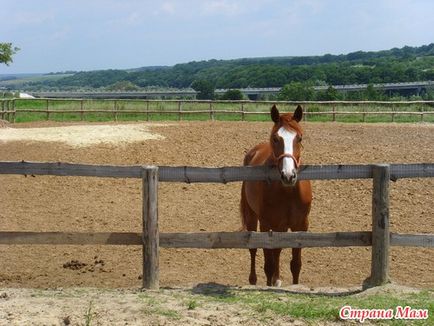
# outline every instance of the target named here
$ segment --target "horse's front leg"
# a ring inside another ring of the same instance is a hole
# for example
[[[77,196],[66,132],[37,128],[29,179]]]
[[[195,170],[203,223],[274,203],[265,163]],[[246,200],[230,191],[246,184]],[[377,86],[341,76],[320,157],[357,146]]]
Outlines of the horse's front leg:
[[[267,249],[263,248],[264,256],[264,271],[266,276],[267,282],[267,286],[272,286],[273,284],[273,276],[275,272],[275,268],[274,253],[273,254],[274,249]]]
[[[272,278],[272,282],[273,286],[280,287],[282,283],[282,282],[280,279],[280,256],[282,249],[278,248],[280,249],[273,249],[274,269],[273,277]]]
[[[256,259],[257,249],[255,248],[253,249],[249,249],[250,253],[250,258],[251,262],[249,280],[249,284],[254,285],[256,285],[257,281],[256,266]],[[257,231],[258,218],[257,218],[253,212],[251,212],[250,217],[246,226],[247,226],[247,231]]]
[[[290,264],[290,268],[293,278],[293,284],[299,284],[299,277],[302,265],[301,252],[301,248],[292,248],[292,258]],[[304,216],[302,222],[296,227],[291,227],[291,231],[295,232],[300,231],[307,231],[309,226],[308,216],[310,209],[310,203],[298,212],[298,216]]]
[[[292,251],[292,259],[290,263],[290,267],[293,278],[293,284],[298,284],[299,282],[299,276],[302,264],[301,257],[301,248],[293,248]]]
[[[256,269],[255,264],[256,266],[256,256],[257,250],[256,248],[254,249],[249,249],[250,252],[251,264],[249,279],[249,283],[252,285],[256,285],[257,281]]]

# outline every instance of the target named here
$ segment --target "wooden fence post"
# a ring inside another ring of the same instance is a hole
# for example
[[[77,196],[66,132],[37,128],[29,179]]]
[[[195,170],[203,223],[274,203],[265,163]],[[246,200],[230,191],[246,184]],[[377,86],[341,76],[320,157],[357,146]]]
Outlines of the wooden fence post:
[[[159,239],[158,216],[158,167],[150,166],[143,166],[142,169],[143,195],[143,216],[143,289],[159,289]]]
[[[9,100],[2,100],[2,108],[1,119],[3,120],[7,120],[6,115],[7,105],[7,101]]]
[[[182,119],[182,104],[180,99],[178,102],[178,121],[181,121]]]
[[[13,111],[12,115],[13,113],[13,118],[12,122],[15,123],[16,121],[16,112],[15,103],[15,99],[13,99],[12,102],[12,107]]]
[[[7,120],[10,122],[11,122],[11,118],[12,104],[11,105],[12,101],[13,100],[8,100],[7,104],[8,118]]]
[[[114,121],[117,122],[118,118],[118,109],[117,102],[118,101],[114,100]]]
[[[48,121],[50,116],[49,109],[49,99],[46,99],[46,120]]]
[[[83,99],[81,99],[80,102],[80,120],[83,121],[84,119],[83,103]]]
[[[372,250],[371,275],[365,284],[367,287],[384,285],[389,282],[389,252],[390,242],[389,219],[389,194],[390,172],[390,166],[386,164],[381,164],[372,166],[373,180],[372,211]]]
[[[211,121],[214,121],[215,119],[214,113],[213,104],[214,103],[210,102],[210,108],[209,106],[210,110],[210,117]]]

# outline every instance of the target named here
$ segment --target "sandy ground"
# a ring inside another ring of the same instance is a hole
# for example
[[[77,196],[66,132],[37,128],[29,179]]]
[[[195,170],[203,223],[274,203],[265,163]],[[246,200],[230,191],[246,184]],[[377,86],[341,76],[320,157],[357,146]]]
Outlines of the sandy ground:
[[[312,325],[312,321],[308,321],[281,314],[277,314],[270,311],[260,311],[235,300],[219,300],[218,297],[229,297],[241,294],[253,297],[259,293],[270,293],[270,288],[250,287],[228,287],[211,284],[199,284],[192,288],[166,288],[159,291],[150,291],[142,292],[138,290],[124,289],[65,288],[53,289],[16,289],[10,288],[0,289],[0,326],[7,325],[150,325],[213,325],[217,326],[236,325],[245,325],[249,326],[262,325],[291,325],[295,326]],[[392,295],[399,298],[404,295],[418,293],[416,289],[390,284],[383,287],[374,288],[363,292],[357,290],[320,288],[316,289],[311,289],[301,286],[293,286],[282,289],[272,289],[277,302],[287,302],[292,299],[297,304],[297,294],[321,295],[335,296],[350,295],[356,297],[368,297],[374,295]],[[315,321],[314,325],[356,325],[355,321]],[[372,325],[371,321],[365,321],[364,325]],[[296,295],[289,298],[288,294]]]
[[[161,137],[157,139],[144,138],[128,143],[123,137],[120,143],[101,142],[91,146],[70,146],[61,141],[42,142],[34,136],[31,140],[0,141],[0,160],[53,161],[110,164],[144,164],[210,166],[240,165],[247,150],[257,143],[267,139],[272,123],[234,122],[181,122],[164,125],[135,123],[123,124],[109,124],[108,131],[120,128],[144,130]],[[141,232],[141,180],[65,177],[0,175],[0,229],[10,231]],[[34,287],[38,288],[75,287],[133,288],[141,285],[141,248],[132,246],[0,246],[0,287]],[[304,149],[303,160],[306,164],[393,163],[434,162],[434,125],[422,124],[373,124],[305,123]],[[167,232],[234,231],[240,228],[238,206],[241,183],[232,183],[228,185],[161,183],[159,190],[159,207],[160,231]],[[186,286],[210,282],[231,285],[244,285],[248,283],[249,253],[243,250],[162,249],[160,255],[160,285],[165,286]],[[371,226],[371,180],[348,180],[344,181],[313,181],[314,201],[310,219],[310,232],[355,231],[369,231]],[[359,286],[370,273],[370,248],[314,248],[303,250],[303,264],[300,281],[308,287],[325,286]],[[434,179],[407,179],[391,184],[391,228],[393,232],[412,233],[434,233]],[[412,286],[434,288],[434,257],[432,249],[392,247],[390,276],[398,283]],[[44,123],[17,124],[15,131],[24,135],[28,129],[71,126],[83,128],[80,124]],[[280,263],[284,285],[288,285],[291,278],[289,270],[290,250],[285,250]],[[262,254],[258,256],[258,285],[265,285]],[[85,128],[96,131],[102,124],[85,124]]]
[[[98,144],[105,144],[117,146],[123,144],[152,139],[165,139],[160,135],[149,132],[148,126],[141,124],[135,125],[95,125],[91,127],[84,125],[77,125],[57,127],[35,128],[20,129],[14,128],[10,128],[10,125],[4,125],[2,129],[0,126],[0,141],[7,142],[13,141],[50,142],[57,142],[74,147],[86,147]]]

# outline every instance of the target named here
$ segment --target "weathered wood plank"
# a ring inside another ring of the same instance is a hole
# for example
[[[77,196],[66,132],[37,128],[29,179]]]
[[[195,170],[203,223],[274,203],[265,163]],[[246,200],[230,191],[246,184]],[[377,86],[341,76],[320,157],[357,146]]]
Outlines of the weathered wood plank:
[[[160,234],[160,246],[167,248],[197,248],[210,249],[233,248],[241,249],[262,248],[292,248],[315,247],[336,247],[359,246],[371,246],[371,232],[346,232],[324,233],[293,232],[202,232],[200,233],[164,233]]]
[[[158,215],[158,167],[152,166],[144,166],[142,169],[143,197],[142,215],[143,219],[143,288],[148,289],[159,289],[159,238]]]
[[[372,252],[371,273],[370,277],[366,283],[369,286],[379,286],[389,282],[389,252],[390,242],[389,219],[389,194],[390,172],[389,165],[373,165],[373,183],[372,206]]]
[[[285,248],[289,248],[293,244],[304,247],[347,246],[371,246],[371,232],[303,233],[305,232],[291,233],[285,233],[273,232],[271,236],[267,233],[253,232],[201,232],[199,233],[160,233],[160,247],[167,248],[206,248],[210,249],[227,248],[249,249],[265,245],[275,248],[274,246],[281,245]],[[0,245],[143,245],[142,233],[121,233],[117,232],[99,233],[44,232],[13,232],[1,231],[0,236]],[[391,233],[390,240],[390,246],[427,247],[434,248],[434,234],[407,234]],[[231,242],[230,246],[226,241]]]
[[[423,247],[434,248],[434,234],[403,234],[391,233],[390,240],[390,245],[393,246],[419,247]]]
[[[223,167],[219,168],[191,167],[183,166],[177,167],[159,166],[159,182],[183,182],[190,183],[201,182],[222,183],[242,181],[254,181],[258,180],[269,181],[281,180],[277,170],[272,167],[263,166],[251,167]],[[141,178],[141,166],[119,166],[64,163],[60,162],[54,163],[29,162],[23,161],[19,162],[0,162],[0,174],[43,175],[72,176],[106,177],[121,178]],[[303,165],[300,170],[299,179],[321,180],[334,179],[359,179],[372,178],[372,165]],[[415,178],[434,177],[434,163],[420,163],[416,164],[391,164],[390,173],[391,180],[396,180],[400,178]]]
[[[271,248],[332,247],[365,246],[371,246],[371,232],[346,232],[324,233],[294,232],[202,232],[198,233],[159,233],[159,246],[165,248],[198,248],[211,249],[234,248],[238,249],[261,248]],[[0,245],[143,245],[142,233],[81,233],[59,232],[11,232],[1,231],[0,236]]]
[[[1,231],[0,234],[0,245],[143,245],[142,234],[140,233],[118,233],[114,232],[102,233],[95,233],[91,232],[85,233],[59,232],[23,232]]]
[[[418,163],[414,164],[390,164],[390,180],[395,181],[401,178],[419,178],[434,177],[434,163]]]
[[[55,163],[29,162],[22,161],[20,162],[0,162],[0,174],[11,174],[34,175],[46,175],[69,176],[82,176],[105,177],[111,177],[126,178],[130,177],[135,178],[141,178],[141,166],[119,166],[101,165],[79,164],[57,162]]]

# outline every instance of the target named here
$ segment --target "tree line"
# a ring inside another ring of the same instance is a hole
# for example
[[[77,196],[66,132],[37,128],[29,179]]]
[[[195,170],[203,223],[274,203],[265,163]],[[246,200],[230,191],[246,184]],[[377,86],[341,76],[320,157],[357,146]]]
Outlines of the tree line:
[[[128,70],[109,70],[78,72],[73,75],[56,80],[51,80],[25,85],[29,90],[65,90],[88,89],[129,90],[138,90],[151,87],[172,88],[194,88],[198,86],[212,88],[235,89],[251,87],[284,87],[280,96],[292,97],[288,93],[300,93],[301,89],[305,90],[303,97],[335,98],[343,95],[335,92],[330,88],[326,91],[312,93],[311,86],[343,85],[348,84],[367,84],[434,80],[434,43],[417,47],[406,47],[382,51],[359,51],[347,54],[337,55],[328,54],[320,56],[253,58],[230,60],[219,60],[197,61],[171,66],[146,67]],[[386,95],[373,92],[371,88],[369,92],[347,95],[355,97],[380,97]],[[208,92],[207,98],[212,98],[211,91],[200,91],[200,96]]]

